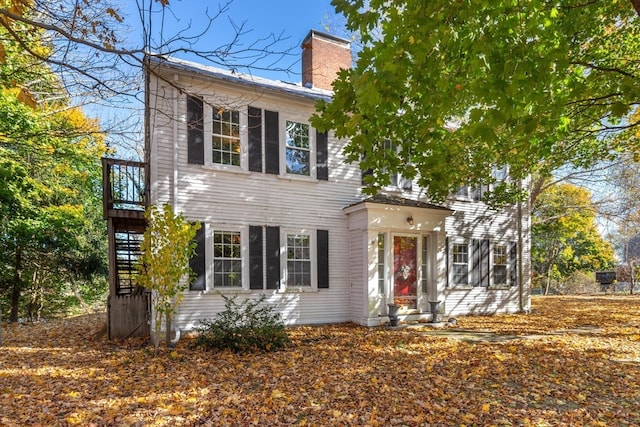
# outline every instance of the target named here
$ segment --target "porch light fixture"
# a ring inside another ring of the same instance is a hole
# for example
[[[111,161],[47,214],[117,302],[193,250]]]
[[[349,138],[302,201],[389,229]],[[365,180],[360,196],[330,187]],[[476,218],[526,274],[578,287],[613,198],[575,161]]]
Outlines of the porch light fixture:
[[[410,214],[406,219],[406,220],[409,225],[413,225],[414,224],[414,220],[412,214]]]

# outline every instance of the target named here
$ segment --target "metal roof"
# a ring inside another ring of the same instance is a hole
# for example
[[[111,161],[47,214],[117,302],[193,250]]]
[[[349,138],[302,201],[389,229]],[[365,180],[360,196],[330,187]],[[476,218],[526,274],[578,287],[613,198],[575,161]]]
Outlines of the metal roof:
[[[169,56],[157,55],[150,55],[150,61],[154,66],[172,68],[181,71],[194,73],[204,77],[260,89],[269,90],[305,98],[312,100],[318,100],[322,99],[328,101],[331,99],[332,91],[309,87],[304,86],[299,83],[294,83],[268,79],[251,75],[223,69]]]

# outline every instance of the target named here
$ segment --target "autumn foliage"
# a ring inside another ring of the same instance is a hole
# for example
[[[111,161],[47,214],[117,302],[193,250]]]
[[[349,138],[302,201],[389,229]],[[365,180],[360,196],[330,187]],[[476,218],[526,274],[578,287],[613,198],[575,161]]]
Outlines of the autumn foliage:
[[[293,342],[284,350],[273,353],[243,354],[204,351],[189,345],[189,340],[180,341],[177,348],[152,352],[146,341],[107,342],[91,340],[104,321],[104,314],[30,325],[8,325],[4,332],[4,346],[0,350],[0,424],[8,426],[41,425],[134,425],[143,426],[204,425],[233,425],[492,426],[617,426],[640,425],[640,321],[637,316],[639,297],[535,297],[532,313],[486,317],[461,317],[455,327],[434,329],[418,324],[396,329],[359,327],[351,324],[333,326],[292,328],[289,332]]]

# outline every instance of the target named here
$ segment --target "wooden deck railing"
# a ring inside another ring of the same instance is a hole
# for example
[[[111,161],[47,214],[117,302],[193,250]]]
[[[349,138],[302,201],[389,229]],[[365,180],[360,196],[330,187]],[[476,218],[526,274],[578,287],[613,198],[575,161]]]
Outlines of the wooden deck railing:
[[[115,217],[140,216],[148,205],[149,201],[149,192],[148,177],[149,169],[147,163],[109,158],[102,158],[103,176],[103,208],[104,218]]]

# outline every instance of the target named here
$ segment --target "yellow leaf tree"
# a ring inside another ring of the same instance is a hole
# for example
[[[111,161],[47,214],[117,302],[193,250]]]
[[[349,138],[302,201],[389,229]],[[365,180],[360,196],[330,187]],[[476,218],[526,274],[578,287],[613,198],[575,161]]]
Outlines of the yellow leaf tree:
[[[195,234],[200,225],[188,223],[182,214],[175,214],[171,205],[166,204],[161,208],[154,206],[150,206],[145,213],[148,225],[144,233],[141,249],[142,253],[138,266],[138,284],[152,291],[152,304],[154,323],[153,341],[156,350],[159,346],[163,320],[166,316],[166,331],[167,343],[170,339],[170,324],[190,279],[189,259],[195,253]]]

